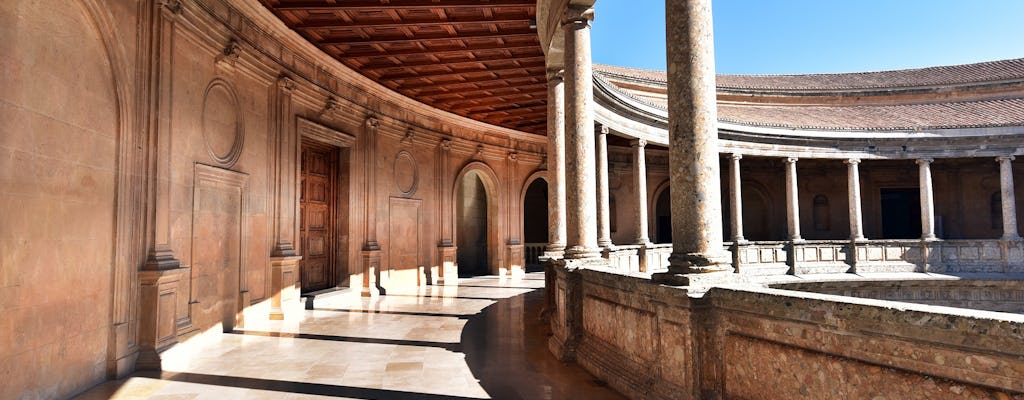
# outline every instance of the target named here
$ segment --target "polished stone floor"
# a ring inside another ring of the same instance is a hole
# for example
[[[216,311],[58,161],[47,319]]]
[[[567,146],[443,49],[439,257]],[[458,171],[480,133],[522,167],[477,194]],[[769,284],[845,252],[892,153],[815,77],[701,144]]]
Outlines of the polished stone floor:
[[[285,321],[258,320],[247,316],[247,326],[232,333],[204,333],[165,352],[164,373],[141,373],[124,380],[107,382],[82,395],[81,399],[283,399],[312,398],[389,399],[618,399],[623,398],[574,364],[557,362],[547,350],[547,328],[538,317],[544,300],[542,273],[531,273],[520,279],[502,279],[494,276],[460,279],[458,286],[428,287],[412,292],[366,298],[348,292],[315,301],[313,310],[294,309]]]

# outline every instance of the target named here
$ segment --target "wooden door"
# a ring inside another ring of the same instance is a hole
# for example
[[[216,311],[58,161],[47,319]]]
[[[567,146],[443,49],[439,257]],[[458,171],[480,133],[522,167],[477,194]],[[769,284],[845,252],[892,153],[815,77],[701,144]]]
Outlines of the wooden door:
[[[300,263],[301,291],[306,292],[321,290],[335,286],[335,224],[337,199],[336,190],[336,181],[338,157],[338,148],[312,141],[303,141],[301,160],[300,237],[300,252],[302,256]]]

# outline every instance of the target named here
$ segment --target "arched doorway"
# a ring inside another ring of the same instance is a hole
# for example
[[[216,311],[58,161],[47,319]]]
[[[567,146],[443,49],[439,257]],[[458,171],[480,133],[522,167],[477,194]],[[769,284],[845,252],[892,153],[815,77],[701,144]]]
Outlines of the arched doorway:
[[[655,225],[656,229],[655,239],[656,243],[672,243],[671,208],[671,196],[669,187],[665,187],[658,196],[655,205]]]
[[[529,273],[540,269],[540,259],[549,240],[548,233],[548,208],[547,204],[548,190],[546,179],[536,177],[527,187],[523,195],[522,211],[523,219],[524,255],[525,267]]]
[[[489,228],[492,223],[490,209],[494,206],[492,196],[488,196],[488,191],[480,174],[475,169],[465,173],[457,183],[456,192],[456,236],[458,272],[460,276],[486,275],[490,269],[489,260]]]

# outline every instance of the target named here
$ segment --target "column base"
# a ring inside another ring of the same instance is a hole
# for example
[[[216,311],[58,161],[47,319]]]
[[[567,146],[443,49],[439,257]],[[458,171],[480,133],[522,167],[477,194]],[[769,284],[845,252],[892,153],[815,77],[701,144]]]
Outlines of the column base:
[[[592,248],[588,248],[581,246],[575,246],[564,249],[564,259],[568,260],[601,259],[602,249],[598,247]]]
[[[667,272],[652,274],[652,281],[659,283],[676,286],[709,286],[734,282],[736,278],[731,265],[732,258],[730,252],[723,252],[718,254],[684,253],[686,254],[674,253],[669,257],[669,266]]]
[[[437,285],[458,285],[458,273],[456,264],[457,250],[455,246],[451,245],[442,245],[438,247],[438,258],[440,262],[437,281],[436,280]]]
[[[139,272],[140,289],[140,310],[139,354],[136,363],[136,370],[161,370],[161,353],[178,342],[177,327],[175,321],[175,309],[177,302],[179,283],[185,269],[180,267],[175,269],[147,270]]]
[[[387,293],[380,285],[379,274],[380,274],[381,250],[362,250],[363,279],[363,283],[360,295],[363,297],[371,297]]]
[[[299,290],[296,284],[298,273],[298,266],[301,256],[296,256],[291,256],[270,257],[271,281],[271,293],[270,310],[268,316],[270,320],[283,320],[285,316],[283,304],[293,298],[297,299]]]

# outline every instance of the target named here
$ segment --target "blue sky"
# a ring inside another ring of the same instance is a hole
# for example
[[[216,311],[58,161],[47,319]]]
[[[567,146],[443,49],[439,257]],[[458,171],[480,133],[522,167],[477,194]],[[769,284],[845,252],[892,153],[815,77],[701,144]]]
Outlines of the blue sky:
[[[714,0],[713,4],[717,72],[734,74],[816,73],[870,71],[956,64],[1024,57],[1024,0]],[[598,63],[665,70],[664,0],[597,0],[592,40],[594,62]]]

